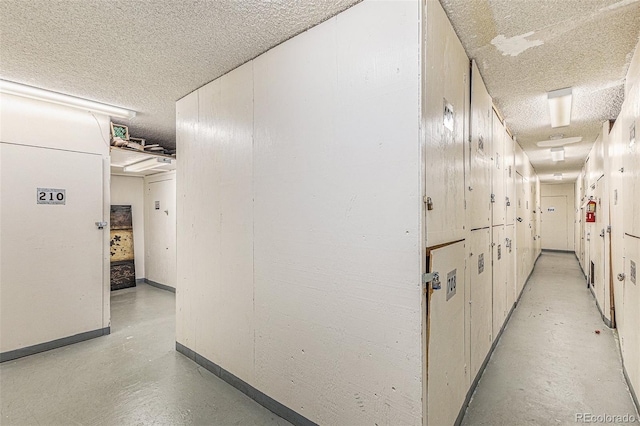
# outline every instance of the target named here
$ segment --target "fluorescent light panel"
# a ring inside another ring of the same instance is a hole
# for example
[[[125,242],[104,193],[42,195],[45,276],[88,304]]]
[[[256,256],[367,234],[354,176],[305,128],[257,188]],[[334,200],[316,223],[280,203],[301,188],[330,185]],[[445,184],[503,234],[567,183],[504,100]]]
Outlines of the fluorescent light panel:
[[[570,138],[554,139],[542,141],[537,142],[537,146],[545,148],[558,147],[570,144],[577,143],[582,141],[582,137],[568,137]]]
[[[554,180],[562,180],[563,178],[563,174],[561,173],[555,173],[554,176]]]
[[[116,117],[131,119],[137,115],[135,111],[130,110],[89,100],[68,95],[47,90],[4,80],[0,80],[0,93],[9,94],[48,102],[56,104],[63,105]]]
[[[560,161],[564,161],[565,157],[564,147],[560,147],[558,148],[553,148],[550,150],[551,154],[551,157],[552,161],[556,162]]]
[[[125,172],[138,172],[147,170],[162,166],[164,165],[171,164],[171,159],[162,157],[154,157],[156,158],[151,158],[129,165],[124,167],[123,170]]]
[[[548,92],[548,100],[550,111],[551,123],[551,127],[554,128],[568,126],[570,123],[571,118],[572,96],[572,88],[566,88]]]

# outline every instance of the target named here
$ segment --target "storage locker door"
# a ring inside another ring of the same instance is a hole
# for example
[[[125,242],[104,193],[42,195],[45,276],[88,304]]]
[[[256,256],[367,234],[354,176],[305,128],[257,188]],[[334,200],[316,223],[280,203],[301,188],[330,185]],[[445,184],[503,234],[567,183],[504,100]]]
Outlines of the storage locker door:
[[[471,379],[475,378],[493,342],[492,317],[492,280],[491,265],[490,228],[471,231],[470,252],[468,260],[468,272],[470,276],[470,321],[471,339],[470,343],[471,355]]]
[[[2,282],[0,288],[0,333],[3,352],[103,328],[104,271],[103,243],[109,228],[99,229],[95,223],[103,221],[103,161],[100,155],[0,143],[1,160],[0,169],[0,218],[0,266]],[[57,189],[55,197],[47,189]],[[49,204],[52,198],[60,204]]]
[[[505,231],[504,226],[494,226],[492,229],[493,233],[492,248],[492,262],[493,276],[492,280],[493,294],[493,339],[495,339],[501,329],[506,317],[507,307],[506,275],[507,271],[507,262],[505,254],[505,246],[504,241]]]
[[[506,183],[505,187],[506,192],[505,196],[506,208],[506,212],[505,221],[507,225],[513,225],[515,220],[516,204],[515,179],[516,174],[515,167],[515,143],[507,133],[505,129],[505,175]]]
[[[632,360],[624,365],[635,389],[640,389],[640,335],[636,332],[640,326],[640,289],[640,280],[638,268],[640,265],[640,239],[632,237],[625,236],[624,240],[625,254],[625,261],[624,300],[627,305],[627,309],[624,309],[624,322],[626,331],[621,339],[621,346],[624,360]]]
[[[464,177],[464,139],[468,113],[465,100],[469,97],[469,61],[463,48],[444,11],[438,2],[427,2],[426,56],[428,63],[425,75],[427,88],[424,92],[425,147],[426,179],[425,185],[428,204],[426,213],[427,233],[426,246],[433,246],[463,239],[465,234]]]
[[[505,133],[504,128],[496,113],[492,112],[492,122],[493,128],[492,135],[492,170],[493,170],[491,182],[492,182],[492,225],[505,225],[505,209],[506,205],[505,198],[505,157],[504,153],[505,149]]]
[[[439,273],[441,286],[440,290],[430,290],[428,301],[428,351],[427,355],[428,371],[428,425],[441,425],[454,424],[465,399],[468,385],[465,357],[465,299],[464,288],[465,266],[465,242],[462,241],[431,251],[429,256],[430,270]]]
[[[640,237],[640,81],[629,92],[628,98],[625,103],[629,102],[629,106],[624,109],[621,115],[622,120],[622,139],[627,147],[626,151],[623,177],[624,181],[625,201],[628,205],[624,209],[625,213],[624,224],[625,233],[638,237]]]
[[[507,299],[507,303],[506,312],[508,313],[515,303],[517,297],[516,282],[516,262],[515,237],[515,225],[508,225],[505,229],[505,238],[503,241],[504,246],[503,251],[503,255],[505,256],[506,266],[506,277]]]
[[[472,66],[471,95],[471,140],[469,160],[469,170],[468,205],[471,230],[484,228],[490,226],[491,206],[491,179],[492,125],[492,101],[483,82],[475,61]]]
[[[524,284],[527,274],[524,261],[526,253],[526,243],[525,234],[527,227],[525,220],[525,208],[524,189],[525,185],[523,176],[516,172],[516,195],[517,199],[516,212],[516,271],[517,283],[516,281],[517,296],[519,296]]]

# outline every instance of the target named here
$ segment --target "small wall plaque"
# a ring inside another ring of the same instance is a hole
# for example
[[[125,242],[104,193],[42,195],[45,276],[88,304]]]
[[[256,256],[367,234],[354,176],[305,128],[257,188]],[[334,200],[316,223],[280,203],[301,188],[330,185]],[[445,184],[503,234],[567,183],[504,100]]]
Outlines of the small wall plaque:
[[[65,189],[41,188],[37,188],[37,199],[36,197],[37,204],[51,204],[66,205],[66,193]]]

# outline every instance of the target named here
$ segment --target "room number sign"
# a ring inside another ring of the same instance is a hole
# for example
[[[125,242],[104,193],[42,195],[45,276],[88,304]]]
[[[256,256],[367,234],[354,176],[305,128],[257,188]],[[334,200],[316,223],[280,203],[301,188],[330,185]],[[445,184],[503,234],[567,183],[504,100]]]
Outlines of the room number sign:
[[[66,205],[66,193],[65,189],[41,188],[37,188],[37,204],[53,204]]]

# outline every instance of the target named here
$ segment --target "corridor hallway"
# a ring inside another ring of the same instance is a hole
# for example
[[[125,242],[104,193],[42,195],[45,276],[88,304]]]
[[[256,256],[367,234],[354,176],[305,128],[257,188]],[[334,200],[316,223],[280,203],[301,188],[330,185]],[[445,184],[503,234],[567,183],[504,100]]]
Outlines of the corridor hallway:
[[[576,416],[580,413],[589,413],[593,415],[626,415],[638,417],[623,375],[616,334],[604,325],[574,254],[544,251],[539,259],[531,277],[477,387],[463,421],[463,425],[545,425],[582,423]],[[622,424],[614,421],[608,424]]]
[[[3,426],[26,425],[68,426],[73,425],[148,425],[152,424],[173,425],[259,425],[284,426],[290,424],[175,350],[175,294],[140,283],[137,287],[111,292],[111,335],[90,340],[0,364],[0,422]]]

